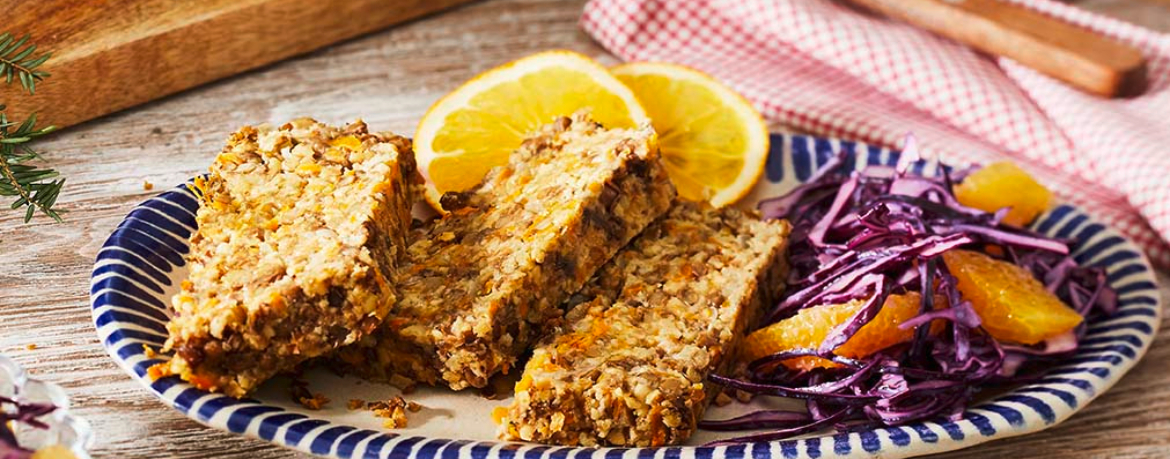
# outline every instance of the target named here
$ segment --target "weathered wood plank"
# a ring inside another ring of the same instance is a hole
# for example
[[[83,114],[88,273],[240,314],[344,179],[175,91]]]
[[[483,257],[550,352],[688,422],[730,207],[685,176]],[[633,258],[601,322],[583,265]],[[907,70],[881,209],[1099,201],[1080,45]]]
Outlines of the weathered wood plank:
[[[42,218],[23,226],[14,212],[0,212],[0,237],[5,251],[0,257],[0,349],[41,377],[64,385],[73,398],[77,411],[100,431],[94,457],[193,457],[280,458],[302,456],[265,443],[203,427],[166,407],[119,370],[101,348],[89,320],[88,278],[97,249],[134,204],[205,169],[227,134],[240,125],[310,115],[332,122],[345,122],[361,115],[374,127],[410,135],[419,117],[434,100],[474,74],[511,59],[545,49],[568,48],[612,61],[577,28],[582,0],[497,0],[483,2],[337,46],[71,128],[41,143],[49,162],[70,179],[61,206],[69,211],[64,224],[51,224]],[[1067,422],[1041,434],[996,442],[947,457],[1116,457],[1155,457],[1170,446],[1170,329],[1165,326],[1152,352],[1119,385]],[[1109,12],[1131,2],[1088,0]],[[1170,15],[1146,14],[1161,18],[1164,30],[1170,30]],[[143,181],[153,182],[155,190],[143,191]]]

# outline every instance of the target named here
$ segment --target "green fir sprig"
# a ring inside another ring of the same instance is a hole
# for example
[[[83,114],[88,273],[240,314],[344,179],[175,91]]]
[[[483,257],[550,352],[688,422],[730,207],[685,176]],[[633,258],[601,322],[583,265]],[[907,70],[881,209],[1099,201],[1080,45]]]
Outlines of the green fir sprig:
[[[27,164],[31,161],[43,159],[29,144],[32,140],[55,130],[54,126],[36,127],[36,112],[21,121],[9,120],[5,105],[0,102],[0,196],[15,197],[10,207],[14,210],[25,208],[25,222],[30,221],[37,210],[59,222],[61,221],[60,212],[53,207],[65,182],[55,170]],[[13,81],[18,81],[21,87],[31,95],[35,93],[37,83],[51,74],[37,68],[50,58],[51,52],[36,56],[36,45],[28,43],[29,35],[17,39],[10,33],[2,33],[0,37],[0,75],[10,87]]]
[[[50,58],[51,53],[45,53],[39,56],[35,56],[36,44],[27,44],[30,36],[26,35],[19,39],[10,33],[6,32],[0,35],[0,74],[5,80],[6,84],[11,84],[14,80],[18,80],[23,88],[31,94],[35,93],[36,83],[49,76],[49,73],[37,68]]]

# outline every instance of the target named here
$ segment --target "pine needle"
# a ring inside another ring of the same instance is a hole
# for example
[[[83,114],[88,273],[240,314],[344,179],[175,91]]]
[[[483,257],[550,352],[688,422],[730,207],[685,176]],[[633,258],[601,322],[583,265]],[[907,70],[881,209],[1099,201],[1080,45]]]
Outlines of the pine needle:
[[[32,140],[56,130],[54,126],[37,128],[35,112],[22,121],[9,120],[5,105],[0,104],[0,196],[15,198],[10,207],[14,210],[24,209],[26,223],[31,221],[37,210],[58,222],[62,221],[61,212],[53,208],[66,181],[53,169],[37,167],[28,162],[41,159],[40,154],[29,145]],[[37,68],[49,59],[51,53],[35,54],[37,45],[28,43],[30,37],[26,35],[17,40],[11,33],[0,33],[0,78],[9,86],[16,80],[30,95],[35,94],[36,83],[51,75]]]
[[[38,70],[39,66],[49,59],[52,53],[44,53],[38,56],[35,52],[37,48],[35,44],[28,44],[29,34],[14,40],[15,36],[10,33],[6,32],[0,35],[0,78],[4,79],[7,84],[11,84],[15,79],[30,94],[35,94],[36,83],[49,76],[48,72]]]

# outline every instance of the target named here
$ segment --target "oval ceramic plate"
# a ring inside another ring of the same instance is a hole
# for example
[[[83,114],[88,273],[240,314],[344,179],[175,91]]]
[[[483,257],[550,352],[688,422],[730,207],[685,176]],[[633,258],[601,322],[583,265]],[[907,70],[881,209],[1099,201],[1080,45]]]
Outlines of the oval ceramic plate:
[[[145,355],[143,345],[157,348],[165,341],[169,299],[186,273],[184,260],[198,202],[186,186],[180,186],[136,207],[100,250],[93,273],[91,296],[94,322],[103,345],[123,369],[169,405],[203,424],[318,455],[343,458],[459,459],[655,459],[690,457],[706,459],[749,459],[844,457],[906,457],[964,448],[991,440],[1039,431],[1063,421],[1116,383],[1144,355],[1157,329],[1161,307],[1153,272],[1139,250],[1112,230],[1073,207],[1060,205],[1041,217],[1034,227],[1043,233],[1077,240],[1077,261],[1107,267],[1111,285],[1120,293],[1120,311],[1112,317],[1092,324],[1077,354],[1053,366],[1042,380],[975,403],[958,422],[928,422],[849,433],[823,432],[793,440],[719,447],[678,446],[653,449],[569,448],[496,441],[490,411],[509,400],[488,400],[473,393],[424,388],[406,397],[426,407],[410,416],[410,428],[389,431],[366,410],[347,411],[348,399],[381,400],[400,393],[391,387],[338,376],[322,368],[306,374],[310,389],[333,399],[322,411],[309,411],[293,403],[287,392],[288,379],[278,378],[264,385],[252,398],[239,400],[202,391],[172,377],[151,382],[146,369],[159,361]],[[858,168],[871,164],[893,165],[898,158],[895,152],[857,143],[800,136],[775,136],[763,179],[747,202],[783,193],[806,179],[836,151],[846,150],[851,165]],[[727,407],[709,409],[707,416],[720,419],[751,408],[735,402]],[[719,437],[712,432],[700,431],[690,442],[696,446]],[[920,163],[915,168],[930,173],[937,169]],[[794,401],[772,401],[762,403],[790,404]]]

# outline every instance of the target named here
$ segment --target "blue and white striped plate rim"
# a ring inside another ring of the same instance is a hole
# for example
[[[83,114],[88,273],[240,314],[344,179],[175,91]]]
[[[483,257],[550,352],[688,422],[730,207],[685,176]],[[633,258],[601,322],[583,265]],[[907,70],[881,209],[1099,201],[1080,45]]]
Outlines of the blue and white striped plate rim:
[[[1141,251],[1113,230],[1072,206],[1059,205],[1043,215],[1033,227],[1043,233],[1076,240],[1080,244],[1075,254],[1077,262],[1107,267],[1109,281],[1121,297],[1118,314],[1092,323],[1077,354],[1054,365],[1042,379],[976,404],[958,421],[925,422],[847,433],[824,432],[801,439],[717,447],[607,448],[562,447],[517,443],[436,438],[357,428],[330,419],[291,412],[255,399],[238,399],[205,392],[172,377],[151,381],[146,370],[160,360],[146,356],[143,346],[159,347],[165,341],[169,299],[163,296],[164,288],[173,284],[184,269],[189,237],[196,225],[194,214],[200,203],[185,183],[135,207],[99,250],[91,281],[92,315],[99,338],[111,357],[130,375],[166,403],[199,423],[321,456],[340,458],[450,459],[815,459],[823,457],[909,457],[968,447],[991,440],[1039,431],[1063,421],[1116,383],[1146,353],[1160,324],[1161,304],[1154,273]],[[848,151],[848,165],[858,168],[873,164],[894,165],[898,160],[898,152],[850,141],[774,134],[765,174],[747,202],[778,194],[806,180],[837,151]],[[917,162],[912,169],[920,173],[937,173],[938,165]]]

